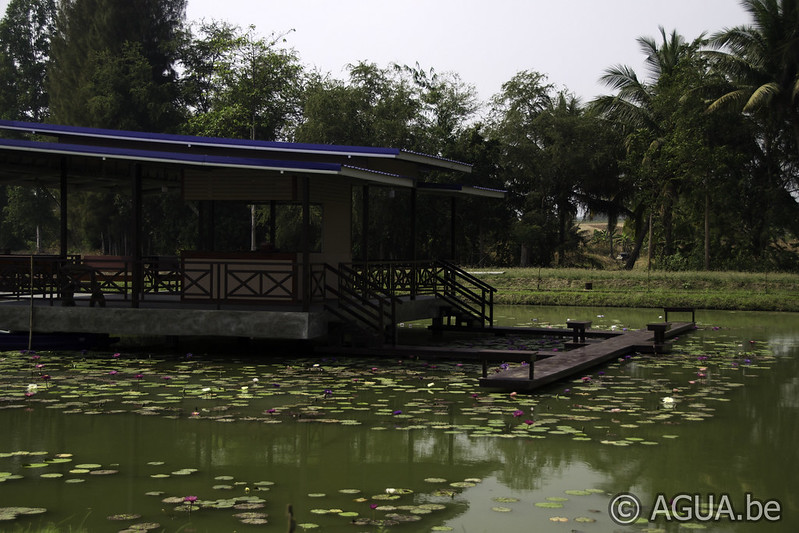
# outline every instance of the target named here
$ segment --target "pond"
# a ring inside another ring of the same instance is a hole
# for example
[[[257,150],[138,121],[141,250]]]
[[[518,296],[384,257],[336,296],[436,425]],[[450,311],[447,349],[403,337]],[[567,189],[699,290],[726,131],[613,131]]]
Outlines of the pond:
[[[528,396],[478,388],[479,365],[437,361],[324,358],[273,346],[255,355],[231,349],[158,354],[136,351],[85,353],[0,353],[0,531],[286,531],[290,505],[299,531],[456,531],[460,532],[537,531],[795,531],[799,526],[799,491],[796,487],[799,459],[799,318],[796,314],[698,312],[698,330],[677,340],[670,355],[633,355]],[[568,318],[593,320],[593,327],[609,329],[640,328],[660,315],[653,309],[514,307],[496,307],[497,323],[504,325],[562,326]],[[445,342],[557,347],[558,340],[516,337],[479,340],[451,335]],[[428,337],[421,324],[406,324],[400,337],[415,342]]]

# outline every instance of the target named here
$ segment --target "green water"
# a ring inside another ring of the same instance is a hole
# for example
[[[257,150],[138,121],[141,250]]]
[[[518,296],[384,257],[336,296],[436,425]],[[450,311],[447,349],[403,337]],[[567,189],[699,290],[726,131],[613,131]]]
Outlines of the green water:
[[[478,388],[478,366],[408,360],[292,359],[284,348],[265,351],[258,357],[200,353],[148,357],[148,353],[51,354],[3,354],[0,372],[0,508],[19,506],[45,509],[44,513],[0,520],[0,531],[37,531],[49,525],[60,531],[120,531],[136,524],[160,524],[154,531],[286,531],[286,506],[292,504],[299,531],[431,531],[435,528],[466,532],[523,531],[682,531],[703,526],[705,531],[795,531],[799,525],[799,451],[799,318],[796,314],[697,312],[698,331],[678,339],[673,354],[657,357],[635,355],[528,397]],[[650,524],[618,525],[610,519],[608,504],[620,492],[629,492],[641,499],[647,517],[662,498],[691,493],[704,503],[728,497],[734,513],[745,512],[745,495],[780,506],[780,522],[668,521],[664,511]],[[499,325],[562,325],[567,318],[591,319],[597,328],[637,328],[659,318],[656,310],[514,307],[496,308]],[[539,339],[513,337],[485,340],[451,336],[444,340],[451,343],[539,346]],[[405,326],[401,335],[415,341],[426,332],[418,324]],[[269,521],[266,526],[241,522],[246,517]],[[108,520],[123,513],[139,515],[125,520]],[[198,497],[191,507],[180,502],[189,495]]]

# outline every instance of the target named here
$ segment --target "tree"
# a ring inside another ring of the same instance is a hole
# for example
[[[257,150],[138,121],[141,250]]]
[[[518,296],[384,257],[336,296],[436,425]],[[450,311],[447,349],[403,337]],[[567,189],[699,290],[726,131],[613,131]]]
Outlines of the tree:
[[[35,121],[42,121],[48,116],[49,100],[47,92],[47,65],[50,54],[50,43],[54,30],[55,0],[11,0],[0,24],[0,91],[0,108],[5,118]]]
[[[180,120],[177,105],[176,75],[175,66],[181,26],[184,20],[186,0],[132,0],[125,2],[110,0],[61,0],[56,19],[56,32],[52,41],[49,86],[53,119],[59,123],[112,128],[123,127],[146,131],[174,131]]]
[[[799,188],[799,3],[795,0],[745,0],[742,5],[753,17],[753,25],[736,27],[719,32],[712,37],[706,52],[723,81],[715,87],[721,89],[707,109],[712,113],[730,111],[742,113],[756,123],[758,127],[755,138],[758,151],[750,162],[752,199],[761,199],[763,207],[757,228],[753,227],[751,233],[752,250],[757,258],[769,247],[776,249],[787,231],[795,238],[799,233],[799,203],[796,198],[796,192]]]
[[[304,71],[295,52],[278,46],[286,41],[283,35],[273,35],[268,39],[256,38],[252,25],[244,34],[237,28],[218,21],[201,25],[184,45],[181,53],[184,70],[182,77],[183,97],[190,111],[186,129],[192,134],[266,140],[278,140],[290,137],[292,129],[299,119],[304,78]]]
[[[672,212],[678,185],[658,162],[666,131],[664,127],[666,123],[663,113],[669,113],[674,110],[657,106],[657,97],[673,76],[680,63],[693,53],[696,45],[690,47],[675,30],[669,36],[661,26],[661,44],[648,37],[638,38],[639,47],[646,57],[646,65],[652,81],[641,81],[631,67],[620,65],[609,68],[600,79],[609,87],[616,91],[616,95],[602,96],[592,102],[592,110],[617,124],[625,134],[628,157],[632,158],[627,170],[635,180],[635,187],[638,192],[633,199],[636,204],[629,211],[632,215],[631,223],[635,226],[635,246],[627,262],[627,268],[632,268],[639,255],[651,218],[650,214],[658,207],[664,236],[663,256],[668,256],[673,253]]]
[[[711,111],[730,107],[748,113],[753,113],[770,122],[770,126],[793,138],[793,158],[799,156],[799,3],[795,0],[743,0],[742,5],[753,16],[753,25],[736,27],[716,33],[708,43],[711,49],[707,53],[716,63],[716,67],[733,85],[732,89],[713,101],[709,107]]]

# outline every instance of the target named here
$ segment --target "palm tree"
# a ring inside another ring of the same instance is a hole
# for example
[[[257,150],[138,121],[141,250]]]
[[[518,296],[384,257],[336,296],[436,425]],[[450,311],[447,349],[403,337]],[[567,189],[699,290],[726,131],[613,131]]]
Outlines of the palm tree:
[[[774,120],[778,128],[783,124],[787,124],[794,143],[794,155],[799,154],[799,0],[743,0],[742,5],[753,16],[753,24],[749,26],[740,26],[725,30],[713,36],[708,43],[712,49],[706,52],[716,63],[717,69],[731,81],[733,88],[710,104],[709,111],[731,108],[758,115],[768,120]]]
[[[602,96],[590,103],[593,110],[622,127],[626,135],[626,144],[629,151],[635,142],[647,145],[640,166],[646,174],[657,154],[664,137],[664,120],[658,111],[656,101],[660,84],[665,83],[676,70],[681,61],[691,53],[693,48],[674,30],[668,36],[664,28],[659,27],[662,44],[649,37],[639,37],[637,41],[642,52],[646,57],[646,65],[651,81],[642,81],[631,67],[624,65],[617,65],[606,70],[600,81],[616,92],[616,95]],[[637,199],[641,202],[660,200],[665,238],[664,255],[670,255],[672,246],[671,229],[671,206],[675,196],[674,184],[669,179],[661,179],[654,170],[649,179],[652,188]],[[628,212],[633,213],[636,230],[636,244],[627,262],[627,268],[632,268],[638,257],[649,223],[645,217],[647,209],[639,204]],[[647,192],[654,193],[657,198],[649,198]]]

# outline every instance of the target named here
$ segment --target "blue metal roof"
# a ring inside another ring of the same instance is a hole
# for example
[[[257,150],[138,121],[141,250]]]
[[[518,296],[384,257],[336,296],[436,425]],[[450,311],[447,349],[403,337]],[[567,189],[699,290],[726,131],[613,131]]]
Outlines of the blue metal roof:
[[[292,170],[306,172],[340,173],[345,166],[335,163],[325,163],[285,160],[277,160],[196,154],[177,152],[167,152],[88,145],[82,145],[11,139],[0,139],[0,150],[5,148],[42,153],[50,153],[68,155],[79,155],[144,161],[226,167],[245,167],[259,169]]]
[[[446,158],[392,148],[323,144],[264,141],[143,132],[59,125],[20,121],[0,120],[0,129],[46,135],[99,138],[111,140],[134,141],[177,145],[189,147],[198,146],[218,148],[243,149],[293,153],[301,153],[322,155],[327,154],[345,157],[357,156],[361,157],[386,158],[404,160],[430,166],[440,166],[470,173],[471,165]]]
[[[277,142],[170,134],[69,126],[18,121],[0,120],[0,129],[20,131],[36,134],[43,134],[59,136],[77,136],[174,144],[239,148],[246,148],[267,149],[286,151],[335,153],[344,155],[349,154],[380,156],[392,156],[400,153],[400,149],[356,146],[298,143]]]

